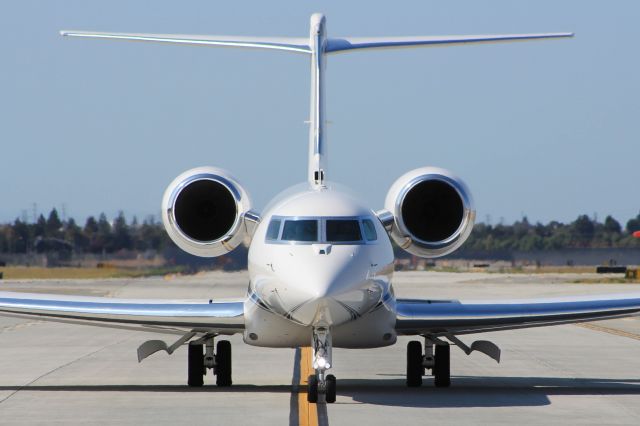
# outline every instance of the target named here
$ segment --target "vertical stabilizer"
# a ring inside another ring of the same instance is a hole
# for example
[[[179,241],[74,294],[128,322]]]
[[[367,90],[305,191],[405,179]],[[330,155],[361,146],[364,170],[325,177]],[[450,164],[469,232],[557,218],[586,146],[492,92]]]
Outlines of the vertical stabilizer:
[[[323,14],[318,13],[311,15],[310,24],[310,34],[309,45],[311,52],[311,81],[310,114],[309,158],[308,167],[308,179],[311,184],[318,186],[323,186],[326,170],[326,161],[325,102],[324,77],[326,65],[326,55],[325,50],[327,45],[326,30],[326,20]]]

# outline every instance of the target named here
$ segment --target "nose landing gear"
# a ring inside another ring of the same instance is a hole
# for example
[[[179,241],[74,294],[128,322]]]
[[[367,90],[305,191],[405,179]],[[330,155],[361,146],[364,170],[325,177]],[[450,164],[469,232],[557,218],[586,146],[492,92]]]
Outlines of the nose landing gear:
[[[331,368],[332,358],[332,345],[330,333],[328,327],[318,327],[314,328],[312,341],[313,353],[313,360],[312,365],[316,373],[308,377],[307,394],[307,400],[311,403],[317,403],[320,397],[324,396],[325,403],[334,403],[336,399],[336,379],[334,375],[325,375],[326,371]]]

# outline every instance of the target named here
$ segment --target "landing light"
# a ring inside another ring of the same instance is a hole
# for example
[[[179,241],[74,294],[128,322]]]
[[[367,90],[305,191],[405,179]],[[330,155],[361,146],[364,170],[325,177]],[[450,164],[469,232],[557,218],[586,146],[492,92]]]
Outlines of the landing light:
[[[313,366],[314,368],[318,369],[327,369],[331,368],[331,364],[323,357],[319,357],[315,362]]]

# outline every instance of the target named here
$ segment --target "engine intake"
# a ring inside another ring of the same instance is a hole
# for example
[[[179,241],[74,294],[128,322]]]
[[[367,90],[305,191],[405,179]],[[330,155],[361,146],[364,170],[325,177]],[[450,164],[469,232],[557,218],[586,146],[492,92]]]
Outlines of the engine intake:
[[[426,167],[410,171],[396,180],[387,194],[385,205],[386,210],[393,215],[393,219],[390,236],[403,249],[417,256],[430,258],[443,256],[456,250],[468,237],[474,225],[475,213],[470,192],[464,182],[446,170],[432,167]]]
[[[256,216],[250,213],[251,203],[248,195],[242,186],[225,171],[211,167],[200,167],[182,173],[171,183],[165,192],[162,203],[162,217],[165,228],[171,239],[182,249],[191,254],[203,257],[213,257],[225,254],[236,248],[249,234],[245,223],[247,219],[256,220]]]

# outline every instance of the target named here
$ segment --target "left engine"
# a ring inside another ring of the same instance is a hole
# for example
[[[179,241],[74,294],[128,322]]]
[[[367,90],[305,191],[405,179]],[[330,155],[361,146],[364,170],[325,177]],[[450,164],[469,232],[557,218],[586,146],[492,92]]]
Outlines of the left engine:
[[[187,171],[181,174],[169,185],[164,194],[162,204],[162,218],[165,229],[173,242],[188,253],[203,257],[216,257],[234,250],[246,237],[250,237],[255,225],[260,219],[250,211],[251,203],[249,196],[239,182],[223,170],[211,167],[199,167]]]

